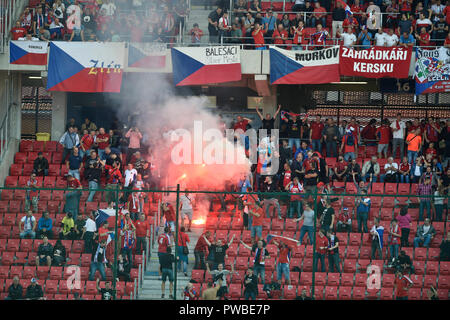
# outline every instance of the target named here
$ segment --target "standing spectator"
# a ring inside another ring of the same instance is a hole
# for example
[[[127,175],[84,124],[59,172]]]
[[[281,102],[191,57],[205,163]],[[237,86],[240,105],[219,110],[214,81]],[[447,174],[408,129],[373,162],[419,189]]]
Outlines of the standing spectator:
[[[40,176],[48,176],[48,172],[49,166],[48,160],[44,157],[42,152],[40,152],[39,151],[38,156],[34,161],[33,166],[33,173]]]
[[[167,248],[173,245],[171,237],[170,228],[166,226],[167,227],[164,227],[163,233],[159,235],[157,240],[158,246],[158,256],[160,265],[162,265],[162,258],[167,251]],[[160,274],[162,271],[160,267],[160,269]]]
[[[422,129],[418,128],[409,133],[406,138],[406,144],[408,145],[407,152],[408,157],[408,161],[410,164],[414,164],[418,155],[419,150],[422,148],[422,141],[421,130]]]
[[[311,4],[311,1],[307,0],[305,3],[305,7],[304,11],[305,17],[305,26],[308,27],[314,27],[313,23],[312,22],[314,8]]]
[[[408,241],[411,225],[412,227],[412,220],[410,215],[409,215],[407,206],[405,206],[401,208],[400,213],[396,218],[398,220],[400,229],[401,229],[401,246],[404,247],[408,247]]]
[[[383,256],[382,252],[383,248],[383,241],[384,227],[380,225],[380,219],[375,217],[374,221],[374,225],[371,230],[370,233],[372,237],[372,242],[371,259],[374,260],[376,259],[376,251],[378,251],[380,260],[383,260]]]
[[[267,218],[271,218],[270,210],[271,206],[275,207],[272,210],[276,209],[278,214],[278,218],[282,220],[281,211],[281,210],[279,202],[275,195],[272,193],[277,192],[278,192],[278,188],[277,184],[274,183],[272,177],[270,176],[266,176],[263,186],[263,192],[267,193],[271,193],[272,194],[264,195],[264,204],[266,207],[265,213]],[[257,214],[259,214],[259,209],[254,211],[258,211]],[[263,216],[260,217],[261,221],[263,217]],[[258,206],[262,209],[261,205]],[[256,212],[253,212],[254,216]]]
[[[179,260],[178,261],[178,271],[180,272],[182,271],[187,278],[187,274],[188,256],[189,252],[188,248],[188,244],[190,241],[189,236],[185,233],[185,229],[183,225],[179,230],[178,239],[178,248],[177,246]]]
[[[347,17],[343,22],[343,29],[350,27],[355,31],[359,29],[359,24],[358,19],[354,16],[355,12],[350,13],[350,12],[347,13]]]
[[[68,129],[61,138],[59,142],[64,146],[63,158],[62,159],[62,164],[65,164],[66,158],[66,157],[72,153],[72,149],[77,146],[79,145],[79,137],[76,133],[72,125]]]
[[[429,33],[427,32],[425,27],[422,27],[420,30],[420,34],[416,33],[415,36],[418,42],[418,46],[424,46],[422,47],[430,46],[430,42],[431,38]]]
[[[126,160],[128,164],[129,163],[133,154],[139,151],[140,151],[140,146],[141,148],[140,142],[143,137],[141,133],[137,127],[131,127],[124,137],[129,138],[129,144],[127,152],[127,156]]]
[[[127,260],[132,264],[133,263],[132,259],[133,257],[132,253],[133,249],[135,246],[136,236],[136,232],[135,234],[136,229],[134,225],[130,220],[129,222],[129,215],[127,214],[126,213],[125,218],[127,221],[120,232],[121,237],[123,237],[123,246],[121,252],[121,254],[123,254],[127,256]]]
[[[40,244],[37,251],[36,260],[36,266],[38,267],[42,265],[46,265],[50,267],[52,263],[53,250],[53,246],[48,242],[48,238],[44,236],[43,241],[44,242]]]
[[[339,240],[335,233],[331,228],[327,233],[328,237],[328,254],[329,268],[329,272],[335,273],[335,268],[338,273],[341,273],[340,267],[339,248]]]
[[[346,32],[344,32],[340,37],[343,41],[343,46],[348,47],[352,47],[356,44],[357,40],[356,36],[353,32],[353,31],[352,27],[348,27],[346,30],[348,31]]]
[[[393,161],[393,157],[389,157],[384,167],[385,173],[385,174],[380,176],[380,182],[397,183],[398,181],[398,164]]]
[[[32,278],[31,280],[31,284],[27,287],[26,292],[25,299],[28,300],[43,300],[43,291],[41,286],[37,283],[37,279],[36,278]]]
[[[370,182],[374,183],[377,181],[377,177],[380,173],[380,166],[378,162],[377,163],[377,158],[376,156],[372,156],[371,160],[366,161],[363,166],[362,170],[362,174],[363,178],[366,182]]]
[[[242,40],[243,35],[241,26],[239,24],[235,23],[233,23],[232,26],[232,28],[230,32],[230,37],[229,42],[232,43],[238,44],[242,43],[243,38]]]
[[[273,42],[276,45],[284,45],[288,39],[288,33],[284,27],[282,23],[278,24],[277,28],[273,33],[272,38],[274,39]],[[284,48],[284,46],[280,46],[283,48]]]
[[[88,186],[90,190],[89,195],[86,202],[92,202],[94,198],[97,189],[99,189],[102,170],[101,164],[97,156],[96,152],[92,150],[90,154],[90,158],[86,160],[86,168],[84,172],[85,177],[88,182]]]
[[[394,261],[398,258],[399,249],[399,245],[401,236],[401,232],[400,227],[398,223],[398,220],[394,218],[391,222],[390,225],[389,233],[388,238],[388,243],[390,247],[390,255],[392,259],[391,265],[393,265]]]
[[[234,239],[235,235],[233,235],[233,236],[228,244],[222,244],[222,243],[221,239],[217,240],[215,244],[213,244],[206,238],[204,238],[209,247],[209,251],[214,253],[213,254],[214,258],[212,266],[213,270],[217,269],[219,264],[225,264],[225,261],[226,251],[232,243]]]
[[[219,20],[221,16],[222,12],[222,8],[221,7],[217,7],[217,9],[211,12],[208,17],[208,24],[209,38],[209,42],[210,44],[217,43],[219,34],[218,28]]]
[[[38,190],[38,182],[36,178],[36,173],[32,173],[29,180],[27,182],[27,186],[25,204],[24,210],[29,212],[30,208],[30,204],[31,204],[35,213],[38,212],[38,203],[39,199]]]
[[[356,141],[353,134],[353,127],[352,127],[346,131],[346,133],[342,139],[342,141],[340,151],[341,154],[344,154],[344,160],[348,162],[352,160],[352,159],[356,159],[356,153],[355,155],[356,145]]]
[[[206,231],[205,233],[200,236],[194,249],[195,262],[194,269],[200,269],[204,270],[206,269],[205,260],[205,255],[207,254],[208,250],[208,245],[205,239],[207,239],[211,237],[211,233],[210,231]]]
[[[320,228],[326,232],[333,229],[334,228],[335,216],[335,211],[333,207],[331,205],[331,200],[327,199],[325,202],[325,208],[321,216],[320,217],[321,224]]]
[[[70,156],[69,157],[68,161],[66,161],[66,165],[68,170],[68,174],[77,179],[77,180],[81,180],[80,177],[80,170],[83,166],[83,158],[79,153],[79,149],[76,147],[74,147]]]
[[[447,232],[447,237],[443,239],[443,240],[440,245],[440,250],[439,261],[450,261],[450,231]]]
[[[134,164],[128,163],[127,168],[124,173],[125,177],[124,182],[124,198],[128,200],[129,196],[131,192],[130,192],[133,188],[135,182],[137,178],[137,171],[133,166],[133,165]]]
[[[292,218],[295,210],[297,214],[297,219],[298,217],[299,219],[302,214],[302,198],[301,194],[303,193],[303,186],[299,181],[298,177],[294,177],[294,180],[290,182],[286,185],[285,190],[290,192],[289,193],[291,194],[289,203],[290,203],[288,214],[288,218]]]
[[[316,251],[314,255],[314,269],[317,270],[318,263],[319,259],[321,263],[321,271],[319,272],[325,272],[325,255],[327,254],[328,248],[328,239],[325,235],[326,231],[322,229],[320,229],[317,235],[316,240]]]
[[[106,135],[104,127],[99,129],[99,133],[96,137],[96,143],[98,146],[98,154],[100,158],[101,159],[102,159],[106,148],[109,147],[110,143],[110,138],[109,134],[107,134]]]
[[[290,268],[289,263],[291,255],[291,252],[293,248],[282,241],[279,243],[275,240],[273,240],[273,242],[279,249],[279,253],[277,266],[276,271],[277,269],[277,280],[281,287],[282,283],[282,278],[284,274],[285,282],[288,286],[289,285],[291,284],[290,277]]]
[[[433,197],[434,203],[435,213],[435,217],[434,221],[438,221],[438,222],[442,221],[442,217],[444,205],[445,194],[444,187],[442,183],[440,183],[437,188],[437,189],[434,193],[434,199]]]
[[[52,220],[49,216],[49,215],[48,211],[44,212],[42,217],[38,220],[38,224],[36,232],[36,238],[39,239],[43,238],[45,236],[52,240],[53,236],[53,225]]]
[[[442,129],[439,124],[436,118],[431,118],[429,122],[426,124],[424,132],[424,140],[426,143],[426,147],[428,147],[432,143],[436,146],[438,145],[439,141],[439,134],[441,133]]]
[[[167,202],[161,204],[162,209],[162,213],[161,217],[165,216],[164,217],[166,222],[165,223],[166,226],[170,228],[168,229],[172,232],[175,232],[175,225],[176,215],[174,207],[169,203]]]
[[[322,144],[321,146],[322,140],[322,133],[325,127],[323,123],[321,121],[321,115],[317,115],[315,121],[311,122],[310,127],[311,127],[310,134],[309,138],[311,142],[313,151],[322,152]]]
[[[432,37],[435,41],[437,46],[443,46],[444,42],[449,30],[449,27],[446,22],[443,15],[441,14],[440,13],[438,20],[434,22]]]
[[[193,27],[190,31],[191,39],[193,44],[197,44],[201,42],[201,37],[203,36],[203,32],[199,27],[198,23],[194,23],[193,26]]]
[[[256,297],[258,293],[258,288],[257,283],[258,285],[258,280],[257,276],[253,273],[253,268],[249,267],[244,278],[244,296],[245,300],[256,300]]]
[[[336,2],[336,6],[333,10],[332,15],[333,22],[332,20],[332,38],[336,38],[336,34],[338,33],[342,33],[343,31],[343,21],[344,21],[346,17],[346,13],[343,7],[341,2]]]
[[[81,185],[80,181],[69,174],[67,177],[67,187],[68,191],[65,195],[66,202],[64,207],[65,211],[72,214],[75,219],[78,215],[79,209],[79,205],[81,194],[82,185]]]
[[[427,32],[431,30],[433,25],[431,21],[427,18],[425,17],[424,13],[420,13],[419,16],[420,17],[416,20],[415,29],[415,33],[417,34],[423,28],[425,28],[426,33]]]
[[[419,221],[424,221],[424,212],[425,206],[427,209],[427,217],[431,219],[431,203],[433,192],[430,178],[426,176],[420,178],[419,185],[417,189],[417,195],[420,196],[427,196],[425,197],[417,197],[417,200],[419,204]]]
[[[401,120],[403,118],[402,117],[401,113],[397,113],[396,120],[391,123],[390,127],[392,130],[393,135],[392,144],[392,156],[395,157],[397,149],[397,148],[401,149],[399,151],[399,158],[402,158],[404,155],[404,145],[405,131],[406,127],[405,122]]]
[[[364,233],[368,233],[368,229],[367,222],[370,210],[371,205],[371,201],[369,197],[367,197],[367,191],[363,190],[359,191],[363,196],[357,198],[356,203],[357,213],[358,231],[359,233],[363,232],[362,227],[364,227]]]
[[[18,276],[14,276],[12,284],[11,284],[7,290],[8,294],[8,296],[4,299],[7,300],[21,300],[23,297],[23,288],[19,281],[19,277]]]
[[[374,38],[375,43],[373,44],[376,46],[384,47],[386,46],[387,38],[386,40],[387,35],[381,27],[375,35]]]
[[[253,38],[255,47],[255,50],[264,50],[266,49],[265,45],[264,36],[264,30],[258,22],[255,22],[254,26],[254,30],[251,34]]]
[[[180,196],[180,204],[181,222],[181,226],[184,227],[185,216],[186,217],[187,217],[189,222],[188,225],[188,232],[191,232],[191,227],[193,215],[193,202],[195,198],[195,194],[190,194],[187,192]]]
[[[302,244],[305,235],[308,233],[308,237],[310,241],[310,244],[312,244],[314,240],[313,238],[314,230],[314,224],[315,214],[310,205],[306,202],[304,202],[304,210],[302,215],[300,218],[294,219],[295,222],[299,222],[299,221],[303,220],[303,224],[300,230],[299,242]]]
[[[227,43],[229,39],[230,33],[232,27],[229,21],[228,16],[228,12],[226,11],[224,11],[221,18],[220,17],[218,26],[219,30],[219,43]]]
[[[327,124],[324,128],[322,134],[324,139],[326,143],[326,156],[329,157],[334,157],[336,158],[338,154],[337,149],[337,144],[340,138],[339,130],[338,126],[335,125],[334,120],[335,119],[329,118]]]
[[[424,247],[428,248],[433,239],[436,234],[436,230],[434,228],[431,224],[431,222],[430,218],[426,218],[424,222],[424,224],[418,226],[417,229],[416,236],[414,239],[414,247],[416,248],[423,244],[423,248]]]
[[[413,283],[410,278],[403,274],[401,270],[397,270],[395,276],[394,287],[396,300],[408,300],[408,289],[412,287]]]
[[[103,282],[106,280],[106,275],[105,268],[108,261],[107,262],[106,253],[106,240],[101,240],[96,249],[92,254],[92,257],[90,266],[89,281],[93,281],[97,270],[99,271]]]
[[[219,280],[219,285],[214,287],[212,282],[211,281],[207,283],[207,288],[208,289],[202,290],[202,300],[218,300],[217,297],[217,293],[221,286],[222,282],[223,281]]]
[[[95,130],[91,130],[89,135],[86,133],[81,139],[80,144],[80,148],[79,153],[80,151],[80,155],[84,160],[84,157],[88,155],[92,150],[91,149],[93,146],[96,138],[95,134]]]
[[[11,40],[18,40],[19,38],[23,38],[25,37],[27,33],[27,29],[21,26],[21,22],[20,21],[16,21],[15,27],[11,29],[10,34],[11,32]]]
[[[386,42],[386,47],[393,47],[398,45],[398,41],[399,41],[398,37],[395,33],[394,35],[394,30],[395,29],[391,28],[388,30],[388,34],[385,36]]]
[[[146,217],[144,213],[140,213],[139,220],[135,222],[136,232],[136,253],[140,255],[144,250],[146,253],[147,239],[149,238],[150,234],[150,226],[148,220],[146,220]]]
[[[127,260],[126,255],[122,253],[118,255],[117,270],[117,277],[120,279],[124,279],[125,283],[131,281],[130,275],[131,267],[131,263]]]
[[[249,250],[251,250],[254,255],[253,260],[253,270],[255,274],[256,279],[261,278],[261,283],[265,285],[265,262],[268,257],[269,257],[269,253],[265,247],[266,246],[264,241],[260,239],[261,240],[255,241],[254,242],[252,247],[246,245],[243,241],[239,241],[243,246]]]
[[[362,46],[359,48],[364,49],[369,49],[371,46],[372,37],[367,28],[364,24],[361,28],[361,31],[358,36],[357,43]]]
[[[20,238],[23,239],[29,236],[33,239],[35,238],[36,234],[35,230],[37,225],[36,220],[31,210],[29,210],[26,215],[26,216],[22,217],[19,223],[19,226]]]
[[[323,29],[322,24],[318,23],[316,28],[316,32],[311,35],[311,44],[314,44],[313,49],[318,50],[323,49],[326,43],[326,40],[329,35],[327,31],[328,30]]]
[[[384,154],[384,158],[386,159],[390,140],[391,130],[388,124],[388,123],[387,119],[383,119],[381,126],[377,129],[376,133],[378,142],[378,158],[382,159],[382,154]]]
[[[219,290],[217,292],[217,297],[221,298],[225,298],[225,294],[229,293],[228,292],[227,283],[227,276],[230,274],[234,273],[234,265],[231,266],[231,271],[224,269],[224,263],[219,263],[215,269],[214,267],[212,271],[211,270],[208,263],[207,265],[206,263],[207,268],[207,272],[213,277],[213,281],[217,287],[218,286],[219,286]]]
[[[277,22],[275,17],[274,17],[272,9],[268,9],[268,10],[265,17],[264,17],[262,22],[263,24],[263,29],[265,30],[267,37],[272,38],[274,32],[276,28]]]
[[[119,186],[122,180],[122,175],[120,171],[120,166],[119,162],[115,161],[114,161],[112,165],[113,166],[105,165],[103,164],[106,162],[101,162],[105,169],[107,170],[108,174],[107,184],[105,188],[112,191],[106,191],[106,202],[107,202],[109,206],[114,200],[115,202],[115,195],[113,190],[119,189]]]

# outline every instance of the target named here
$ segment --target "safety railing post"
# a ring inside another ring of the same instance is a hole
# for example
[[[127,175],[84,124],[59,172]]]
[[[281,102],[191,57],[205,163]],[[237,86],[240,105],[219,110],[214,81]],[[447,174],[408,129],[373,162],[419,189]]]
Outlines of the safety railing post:
[[[138,281],[136,277],[134,280],[134,295],[135,299],[137,298],[139,294],[138,295],[137,285],[137,281]]]

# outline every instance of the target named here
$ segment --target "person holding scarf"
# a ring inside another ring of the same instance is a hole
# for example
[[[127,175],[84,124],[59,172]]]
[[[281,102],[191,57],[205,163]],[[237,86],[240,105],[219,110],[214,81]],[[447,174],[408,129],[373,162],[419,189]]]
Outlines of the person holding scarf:
[[[123,238],[123,242],[124,244],[121,253],[126,255],[128,260],[131,265],[132,263],[132,252],[134,245],[135,247],[136,237],[135,232],[136,228],[135,227],[131,221],[127,221],[123,229],[120,233]]]
[[[372,260],[373,260],[377,259],[376,258],[375,254],[378,250],[380,259],[383,260],[382,250],[383,248],[383,241],[384,227],[379,224],[380,223],[380,219],[375,217],[374,221],[374,225],[371,230],[370,233],[372,237],[372,249],[371,256]]]
[[[264,286],[265,282],[265,260],[269,257],[269,253],[265,247],[266,247],[266,243],[262,240],[255,241],[252,247],[251,247],[246,244],[241,240],[240,242],[243,246],[249,250],[251,250],[254,255],[253,258],[253,265],[254,263],[253,270],[257,280],[259,275],[261,279],[261,282]]]

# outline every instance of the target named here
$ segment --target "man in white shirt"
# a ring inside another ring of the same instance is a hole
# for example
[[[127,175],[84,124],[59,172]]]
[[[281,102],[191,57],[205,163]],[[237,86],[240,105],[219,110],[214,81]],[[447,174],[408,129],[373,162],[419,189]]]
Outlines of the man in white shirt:
[[[347,32],[345,32],[340,36],[343,41],[343,45],[347,47],[351,47],[355,45],[356,41],[357,40],[352,28],[353,27],[348,27],[347,30]]]
[[[33,239],[34,239],[36,235],[35,231],[37,226],[35,216],[34,218],[33,214],[31,210],[27,212],[27,215],[21,218],[19,225],[20,237],[21,239],[25,238],[28,236],[30,236],[32,240]]]
[[[397,46],[399,40],[397,35],[395,34],[394,33],[394,29],[390,28],[387,35],[385,36],[386,42],[386,47],[390,47]]]
[[[188,230],[188,232],[191,232],[191,228],[193,212],[193,202],[195,198],[194,195],[190,195],[190,194],[186,192],[186,193],[180,196],[180,202],[181,222],[181,226],[185,227],[184,226],[185,215],[186,216],[187,216],[189,221]]]
[[[389,157],[387,162],[384,167],[385,171],[385,174],[381,176],[381,182],[395,183],[399,181],[397,181],[398,164],[393,161],[393,157]]]
[[[38,38],[34,37],[33,37],[31,33],[27,33],[25,37],[21,37],[17,39],[20,41],[41,41]]]
[[[422,13],[419,14],[419,19],[416,20],[415,29],[418,34],[421,29],[421,28],[425,27],[427,32],[431,29],[433,24],[430,19],[426,18],[424,14]]]
[[[387,34],[384,32],[382,28],[380,28],[375,36],[375,46],[379,46],[384,47],[386,44],[386,38]]]
[[[115,14],[116,8],[115,4],[111,2],[109,1],[111,0],[104,0],[104,2],[101,7],[100,10],[104,10],[106,16],[112,16]]]
[[[83,228],[83,232],[81,238],[81,239],[85,240],[85,244],[84,249],[85,247],[85,253],[92,253],[94,242],[93,238],[94,240],[95,232],[97,231],[97,227],[95,222],[94,219],[94,214],[92,211],[89,215],[84,227]]]
[[[439,21],[439,15],[443,13],[443,11],[445,8],[445,6],[441,4],[441,0],[436,0],[436,3],[431,6],[432,15],[433,13],[434,15],[434,21]]]
[[[124,173],[125,177],[124,186],[125,191],[124,195],[125,199],[128,199],[129,195],[129,189],[130,191],[133,187],[133,185],[137,178],[137,171],[134,167],[133,164],[129,163],[127,166],[127,168]]]
[[[399,159],[403,158],[404,152],[404,143],[405,131],[406,127],[405,122],[401,120],[402,116],[401,117],[401,113],[398,113],[395,121],[392,122],[390,126],[392,130],[393,134],[393,138],[392,153],[393,157],[395,157],[397,148],[399,147],[400,148]]]

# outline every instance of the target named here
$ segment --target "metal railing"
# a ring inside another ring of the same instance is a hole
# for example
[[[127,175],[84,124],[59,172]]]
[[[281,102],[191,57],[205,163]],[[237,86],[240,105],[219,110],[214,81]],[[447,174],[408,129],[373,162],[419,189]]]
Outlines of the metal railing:
[[[0,163],[2,163],[10,145],[13,134],[13,129],[15,129],[18,123],[18,119],[16,119],[17,113],[13,112],[13,108],[17,108],[19,106],[13,101],[14,93],[14,82],[9,79],[4,79],[3,95],[1,101],[3,106],[5,106],[3,118],[0,123]]]
[[[0,0],[0,53],[4,53],[5,48],[7,43],[10,38],[10,31],[13,27],[18,17],[22,13],[27,1],[25,0]]]

